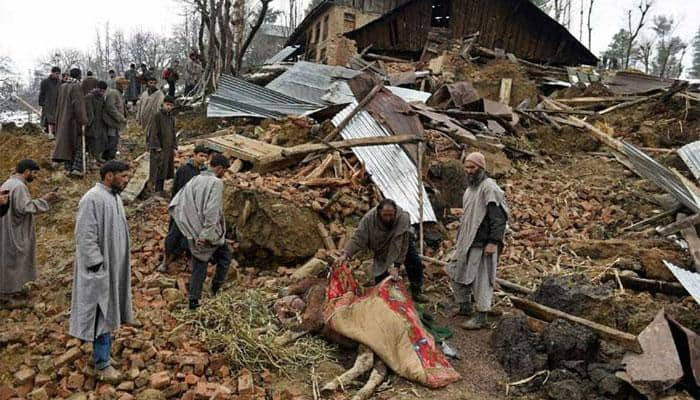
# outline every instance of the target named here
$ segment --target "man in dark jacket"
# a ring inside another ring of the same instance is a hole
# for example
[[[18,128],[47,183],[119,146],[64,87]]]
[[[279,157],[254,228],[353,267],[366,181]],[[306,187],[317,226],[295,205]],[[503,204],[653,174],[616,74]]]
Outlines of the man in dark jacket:
[[[201,171],[207,170],[207,163],[210,150],[203,145],[199,145],[194,148],[193,157],[177,169],[174,180],[172,196],[173,198],[191,179],[200,174]],[[165,255],[162,263],[157,269],[158,272],[166,272],[169,265],[180,255],[188,250],[188,245],[187,240],[180,231],[172,218],[170,218],[168,234],[165,239]]]
[[[168,85],[168,96],[175,96],[176,83],[179,79],[179,61],[173,61],[172,66],[167,68],[163,73],[163,78],[167,81]]]
[[[86,131],[87,149],[97,163],[103,163],[102,155],[106,148],[107,138],[107,131],[108,127],[105,121],[105,104],[104,95],[108,87],[107,83],[103,81],[99,81],[96,86],[86,97],[86,112],[87,118]]]
[[[93,71],[89,71],[88,70],[86,79],[84,79],[81,85],[82,90],[84,95],[88,95],[97,85],[98,81],[93,75]]]
[[[61,70],[57,67],[53,67],[49,76],[41,82],[38,104],[42,107],[41,123],[44,128],[51,138],[55,134],[56,118],[56,112],[59,87],[61,83]]]
[[[59,89],[57,104],[56,146],[51,159],[56,162],[63,162],[67,172],[75,176],[82,176],[83,172],[82,157],[82,143],[83,129],[87,120],[85,108],[85,97],[80,86],[81,70],[76,68],[70,69],[70,75],[66,83],[62,84]]]
[[[107,126],[107,141],[105,150],[103,154],[103,158],[108,161],[114,159],[117,154],[120,133],[126,126],[126,104],[122,94],[129,84],[128,80],[120,77],[116,79],[116,89],[108,88],[105,94],[105,108],[104,119]]]
[[[150,164],[149,179],[154,189],[160,196],[165,197],[164,190],[164,184],[165,180],[173,178],[174,174],[174,153],[177,148],[175,126],[175,119],[172,112],[176,100],[170,96],[166,96],[163,101],[161,110],[154,115],[151,124],[149,124],[148,141],[150,153]]]

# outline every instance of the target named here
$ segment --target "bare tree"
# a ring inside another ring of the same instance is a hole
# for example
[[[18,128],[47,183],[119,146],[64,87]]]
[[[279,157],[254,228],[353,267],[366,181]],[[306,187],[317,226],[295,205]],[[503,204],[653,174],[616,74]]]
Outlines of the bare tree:
[[[590,51],[592,48],[592,29],[593,31],[592,24],[592,12],[595,0],[589,0],[589,4],[588,11],[587,19],[588,39],[588,47]]]
[[[628,69],[632,50],[633,50],[635,41],[645,23],[645,18],[653,3],[653,0],[640,0],[638,7],[640,12],[640,16],[635,28],[633,28],[632,17],[633,10],[628,10],[628,41],[624,61],[624,69]]]
[[[644,67],[644,73],[650,73],[651,63],[651,59],[655,43],[654,39],[646,36],[642,36],[636,49],[635,56],[635,61],[641,62]]]

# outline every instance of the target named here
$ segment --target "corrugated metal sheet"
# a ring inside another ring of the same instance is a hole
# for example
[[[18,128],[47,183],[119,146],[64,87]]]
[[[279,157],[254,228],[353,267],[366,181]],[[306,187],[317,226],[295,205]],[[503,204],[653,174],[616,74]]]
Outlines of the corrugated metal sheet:
[[[604,79],[603,82],[612,92],[618,95],[625,95],[642,94],[656,90],[669,88],[674,84],[675,80],[653,76],[641,73],[619,71],[611,77]]]
[[[387,86],[387,90],[388,89],[395,95],[407,102],[420,102],[425,103],[431,95],[431,93],[410,89],[400,87],[392,86]]]
[[[634,172],[657,185],[675,198],[682,204],[691,210],[696,213],[700,213],[700,200],[697,195],[683,180],[678,174],[662,165],[642,151],[629,143],[623,142],[623,153],[627,156],[634,167]]]
[[[688,167],[696,179],[700,180],[700,141],[696,141],[686,145],[682,147],[677,151],[679,155]]]
[[[664,260],[664,263],[666,266],[673,274],[681,284],[695,300],[697,302],[700,304],[700,274],[688,271],[678,267],[673,264],[669,262]]]
[[[332,104],[346,104],[354,100],[354,96],[344,81],[353,78],[361,72],[338,66],[331,66],[303,61],[299,61],[281,75],[268,84],[266,88],[276,91],[308,103],[323,105]]]
[[[279,63],[292,56],[297,52],[300,51],[301,46],[297,45],[289,46],[284,48],[264,62],[264,65],[269,65]]]
[[[393,200],[402,208],[410,214],[412,223],[419,223],[419,196],[416,167],[398,144],[388,145],[352,148],[353,151],[364,165],[372,180],[379,188],[384,196]],[[367,137],[390,136],[389,132],[381,125],[366,111],[359,111],[340,134],[345,139]],[[437,221],[425,189],[421,188],[424,200],[423,211],[424,221],[429,222]],[[333,117],[332,122],[336,127],[358,104],[354,102]]]
[[[210,97],[207,112],[207,117],[251,117],[280,119],[290,115],[306,115],[324,108],[316,104],[310,104],[269,89],[259,86],[229,75],[222,75],[217,91]]]

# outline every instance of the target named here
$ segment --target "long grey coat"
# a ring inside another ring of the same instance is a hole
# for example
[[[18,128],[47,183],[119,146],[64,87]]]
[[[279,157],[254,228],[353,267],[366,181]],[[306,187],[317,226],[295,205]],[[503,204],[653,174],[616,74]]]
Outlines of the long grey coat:
[[[209,260],[216,249],[225,243],[226,228],[223,213],[223,195],[224,189],[223,182],[210,171],[204,171],[199,175],[194,177],[175,195],[169,206],[169,213],[182,233],[187,239],[191,254],[198,259],[205,262]],[[205,239],[209,245],[199,247],[195,245],[196,239]]]
[[[10,190],[10,199],[8,211],[0,220],[0,293],[18,293],[26,283],[36,279],[37,275],[35,264],[35,252],[36,244],[35,229],[33,219],[34,214],[48,211],[50,207],[46,201],[42,199],[33,200],[24,180],[16,176],[12,176],[0,186],[0,191]]]
[[[128,227],[121,198],[118,194],[114,194],[101,183],[98,183],[83,196],[79,203],[75,229],[76,249],[69,332],[72,336],[87,341],[93,341],[96,337],[114,330],[124,323],[133,323],[131,288],[130,248]],[[97,272],[90,272],[88,268],[102,264]],[[97,327],[98,311],[102,314]]]
[[[486,178],[477,187],[468,187],[463,196],[463,214],[461,219],[454,251],[447,269],[448,276],[453,280],[461,284],[468,285],[474,281],[482,261],[482,252],[470,252],[471,247],[478,230],[487,212],[487,205],[492,202],[500,206],[508,218],[509,212],[503,191],[492,178]],[[488,277],[492,285],[495,278],[498,254],[497,253],[489,263]]]
[[[87,142],[90,153],[96,156],[101,156],[105,150],[107,143],[107,135],[108,127],[104,120],[105,108],[105,101],[104,96],[94,91],[85,97],[86,111],[87,120],[86,123],[86,130],[85,134],[88,139]]]
[[[174,152],[177,148],[177,143],[175,127],[175,119],[172,112],[168,113],[161,109],[161,111],[155,114],[149,128],[148,137],[148,145],[150,152],[149,179],[153,182],[160,180],[172,179],[175,173],[174,158]]]
[[[125,96],[128,101],[134,101],[138,99],[141,92],[141,85],[139,81],[138,72],[136,69],[129,69],[124,74],[125,78],[129,80],[129,84]]]

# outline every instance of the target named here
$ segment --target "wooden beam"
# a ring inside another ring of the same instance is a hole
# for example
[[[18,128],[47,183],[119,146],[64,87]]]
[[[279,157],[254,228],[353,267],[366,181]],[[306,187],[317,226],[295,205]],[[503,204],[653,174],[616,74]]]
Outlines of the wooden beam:
[[[384,86],[380,83],[373,87],[372,89],[345,118],[340,122],[336,128],[323,139],[323,142],[328,142],[334,139],[349,123],[354,117],[358,113],[367,105]]]
[[[677,233],[686,228],[694,226],[700,223],[700,214],[695,214],[695,215],[681,219],[678,219],[674,222],[668,225],[661,227],[657,227],[656,231],[659,235],[664,236],[668,236]]]
[[[688,249],[693,259],[694,263],[694,269],[700,274],[700,239],[694,225],[693,225],[682,228],[680,231],[686,241],[688,245]],[[686,215],[681,213],[677,214],[677,220],[686,219]]]
[[[545,321],[550,322],[556,319],[561,319],[584,326],[595,332],[604,339],[616,342],[629,350],[637,353],[641,353],[642,349],[636,336],[583,318],[572,315],[559,310],[542,305],[533,301],[513,296],[508,296],[515,307],[522,310],[531,316]]]
[[[612,137],[598,128],[578,118],[574,117],[567,118],[574,124],[581,127],[588,129],[592,133],[595,138],[612,149],[617,151],[623,154],[623,143],[620,141]]]
[[[637,100],[644,97],[636,96],[615,96],[611,97],[582,97],[566,99],[558,99],[557,101],[564,104],[581,104],[592,103],[615,102],[624,102],[628,101]]]
[[[673,207],[672,209],[664,211],[658,214],[652,216],[629,226],[621,229],[621,231],[625,231],[634,230],[639,228],[645,226],[655,223],[667,217],[675,215],[680,209],[680,207]],[[661,234],[666,237],[668,234],[664,235],[660,231],[659,234]],[[657,230],[661,228],[657,228]]]
[[[503,78],[501,82],[499,94],[499,102],[506,105],[510,105],[512,82],[514,81],[510,78]]]
[[[664,93],[660,93],[630,101],[621,103],[607,108],[599,112],[600,115],[604,115],[614,111],[616,111],[634,106],[662,96]]]
[[[29,103],[17,95],[16,94],[12,94],[12,96],[16,99],[29,110],[37,114],[42,115],[40,114],[42,113]]]
[[[595,111],[583,110],[560,110],[538,109],[523,109],[517,110],[516,111],[535,113],[557,114],[578,115],[593,116],[597,114]]]
[[[604,282],[619,279],[625,287],[638,291],[645,291],[653,293],[662,293],[677,296],[687,296],[688,292],[680,283],[634,277],[621,274],[616,275],[613,273],[608,272],[600,279]]]

